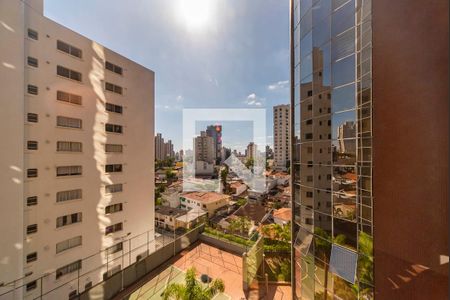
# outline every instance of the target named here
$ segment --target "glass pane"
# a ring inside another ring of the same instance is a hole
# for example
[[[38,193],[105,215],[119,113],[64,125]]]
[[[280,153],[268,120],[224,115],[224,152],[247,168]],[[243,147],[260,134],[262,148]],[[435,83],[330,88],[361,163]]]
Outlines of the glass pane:
[[[345,84],[355,81],[355,54],[348,57],[335,62],[332,66],[332,77],[333,87],[338,87]]]
[[[326,43],[330,40],[331,36],[330,17],[326,17],[326,18],[319,22],[315,24],[312,31],[313,35],[312,40],[314,48],[315,47],[319,47]]]
[[[300,44],[300,57],[302,58],[311,53],[313,49],[312,46],[312,32],[309,32],[305,37],[301,39]]]
[[[340,34],[333,38],[331,46],[332,50],[332,60],[334,61],[340,58],[342,58],[351,54],[355,52],[355,42],[356,38],[355,33],[355,29],[353,28],[351,29],[346,31]]]
[[[350,283],[335,275],[333,275],[333,290],[336,298],[339,299],[352,300],[356,300],[357,298],[357,292],[355,288],[352,287],[354,286]]]
[[[344,140],[334,141],[332,142],[333,152],[333,163],[337,165],[354,165],[356,160],[356,140],[354,139],[348,139]]]
[[[334,226],[333,231],[333,242],[339,245],[350,248],[356,250],[357,245],[357,230],[356,223],[343,220],[334,217],[333,222]]]
[[[336,113],[332,115],[332,138],[335,139],[342,140],[356,137],[356,112],[353,110],[349,111],[340,113]]]
[[[314,197],[314,209],[323,213],[327,215],[331,215],[331,191],[315,190]]]
[[[313,16],[312,14],[313,22],[314,27],[320,21],[331,14],[331,0],[319,0],[313,7]]]
[[[356,221],[356,199],[354,195],[348,194],[344,192],[333,192],[333,216],[338,217],[342,219],[346,219],[350,221]]]
[[[346,110],[353,109],[354,109],[356,105],[355,100],[356,87],[355,84],[350,84],[352,85],[347,85],[342,87],[333,89],[332,94],[332,111],[333,113]]]
[[[356,1],[352,0],[342,6],[332,14],[332,35],[335,36],[352,27],[355,25],[355,19],[354,15],[355,11],[355,2]]]

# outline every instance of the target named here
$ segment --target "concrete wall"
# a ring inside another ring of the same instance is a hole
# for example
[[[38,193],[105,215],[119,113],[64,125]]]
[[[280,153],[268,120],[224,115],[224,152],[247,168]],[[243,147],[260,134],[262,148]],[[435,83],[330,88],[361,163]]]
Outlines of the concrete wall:
[[[449,0],[424,1],[414,0],[378,0],[373,2],[373,70],[374,140],[373,144],[374,170],[373,178],[374,194],[374,259],[375,299],[448,299],[448,219],[449,85]]]
[[[200,235],[199,239],[204,242],[212,245],[218,248],[240,255],[241,255],[248,250],[243,246],[232,243],[225,241],[206,235],[202,234],[203,235]]]
[[[19,1],[0,1],[0,81],[3,86],[9,88],[2,88],[0,100],[0,117],[3,132],[2,136],[0,162],[0,184],[2,191],[0,202],[2,208],[0,212],[0,220],[3,220],[1,229],[2,243],[0,250],[0,282],[6,284],[14,279],[21,278],[23,273],[23,244],[24,240],[23,211],[24,199],[23,195],[24,175],[24,78],[24,4]],[[0,288],[1,293],[5,288]]]

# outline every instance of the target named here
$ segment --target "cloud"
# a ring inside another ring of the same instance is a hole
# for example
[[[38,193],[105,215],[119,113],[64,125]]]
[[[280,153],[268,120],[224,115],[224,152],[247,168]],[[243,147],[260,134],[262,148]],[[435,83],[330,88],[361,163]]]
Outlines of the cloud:
[[[258,97],[255,93],[251,93],[253,94],[248,95],[245,101],[246,104],[252,106],[261,106],[265,100],[265,98]]]
[[[178,103],[183,101],[184,99],[185,98],[181,95],[178,95],[176,98],[176,100]]]
[[[288,88],[289,80],[284,80],[286,81],[279,81],[275,83],[268,85],[268,90],[276,90]]]

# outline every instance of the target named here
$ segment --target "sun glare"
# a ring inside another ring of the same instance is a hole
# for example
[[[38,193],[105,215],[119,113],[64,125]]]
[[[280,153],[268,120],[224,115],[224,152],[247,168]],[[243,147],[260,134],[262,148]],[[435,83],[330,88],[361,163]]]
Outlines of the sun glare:
[[[211,2],[214,0],[180,0],[178,7],[178,16],[181,22],[185,25],[187,29],[199,29],[206,26],[209,22],[211,17]]]

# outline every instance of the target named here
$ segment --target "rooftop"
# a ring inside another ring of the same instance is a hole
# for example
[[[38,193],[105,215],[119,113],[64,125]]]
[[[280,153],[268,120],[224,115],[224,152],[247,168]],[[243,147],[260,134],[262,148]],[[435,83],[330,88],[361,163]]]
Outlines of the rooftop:
[[[273,212],[273,216],[276,218],[286,221],[290,221],[291,220],[291,216],[292,212],[291,208],[281,208]]]
[[[187,211],[182,209],[177,208],[173,208],[168,206],[166,206],[159,205],[155,207],[155,213],[157,213],[163,215],[170,216],[183,215],[187,213]]]
[[[226,198],[230,198],[230,196],[228,195],[218,193],[214,192],[186,192],[188,193],[183,193],[182,196],[186,198],[186,199],[198,201],[202,203],[212,203]]]

